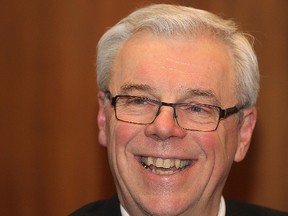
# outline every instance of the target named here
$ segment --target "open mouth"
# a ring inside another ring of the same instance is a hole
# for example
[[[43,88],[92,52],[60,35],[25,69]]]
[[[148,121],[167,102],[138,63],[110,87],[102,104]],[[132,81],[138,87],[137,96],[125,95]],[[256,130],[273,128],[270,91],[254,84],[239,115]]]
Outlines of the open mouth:
[[[141,158],[140,156],[141,163],[144,168],[151,171],[152,172],[161,175],[170,175],[181,171],[185,169],[189,166],[191,165],[193,160],[189,160],[171,159],[166,159],[150,157],[146,157],[142,156]]]

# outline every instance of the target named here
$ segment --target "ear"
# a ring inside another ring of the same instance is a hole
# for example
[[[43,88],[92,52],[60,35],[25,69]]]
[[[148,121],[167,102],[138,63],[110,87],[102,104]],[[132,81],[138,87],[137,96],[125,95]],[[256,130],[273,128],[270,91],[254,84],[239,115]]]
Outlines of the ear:
[[[243,160],[245,157],[249,148],[253,132],[256,122],[257,116],[257,112],[255,107],[247,109],[246,108],[243,112],[243,115],[240,128],[239,140],[237,150],[234,159],[235,162],[239,162]]]
[[[103,91],[100,91],[98,94],[98,100],[99,108],[97,118],[97,122],[99,131],[98,134],[98,138],[99,144],[106,147],[107,145],[106,135],[105,131],[106,121],[105,108],[104,104],[105,94]]]

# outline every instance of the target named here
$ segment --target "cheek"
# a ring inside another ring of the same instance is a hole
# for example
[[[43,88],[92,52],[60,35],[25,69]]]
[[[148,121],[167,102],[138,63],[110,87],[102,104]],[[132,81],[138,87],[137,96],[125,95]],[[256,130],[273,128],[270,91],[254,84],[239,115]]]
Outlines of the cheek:
[[[115,148],[118,149],[118,148],[125,149],[134,137],[136,137],[137,133],[138,133],[135,126],[128,123],[126,123],[115,120],[111,125],[110,123],[109,131],[106,133],[110,134],[107,136],[110,137],[109,143],[111,144],[109,145],[115,145]]]
[[[117,189],[121,189],[121,191],[127,194],[131,185],[135,185],[134,179],[130,177],[136,174],[132,171],[136,168],[133,167],[135,158],[131,150],[134,143],[139,144],[135,140],[139,132],[136,129],[138,128],[133,125],[115,120],[115,121],[111,120],[109,128],[107,131],[108,144],[107,146],[109,163],[111,171],[113,175],[116,185]]]
[[[126,123],[116,120],[112,118],[109,123],[109,126],[107,125],[106,135],[107,139],[107,145],[108,155],[110,163],[114,168],[114,170],[117,166],[119,170],[122,166],[123,167],[130,165],[125,163],[128,159],[132,159],[133,155],[131,153],[130,155],[131,144],[139,132],[138,133],[137,127],[131,124]]]
[[[207,158],[209,158],[215,155],[215,153],[219,147],[220,146],[219,137],[216,132],[198,132],[191,138],[196,141],[201,149],[205,154]]]
[[[212,154],[212,152],[215,156],[217,160],[233,161],[234,156],[236,152],[238,143],[239,141],[239,137],[238,128],[233,125],[229,124],[226,125],[222,124],[224,125],[219,125],[218,129],[216,131],[210,132],[206,132],[205,134],[201,136],[201,133],[198,139],[201,147],[206,152]]]
[[[223,176],[223,173],[230,169],[231,165],[232,165],[235,152],[235,148],[233,147],[235,144],[231,142],[230,137],[231,136],[228,132],[224,133],[220,133],[221,129],[213,132],[206,132],[203,134],[199,134],[195,138],[199,144],[199,146],[204,153],[205,154],[205,158],[208,162],[207,165],[211,168],[209,169],[213,169],[213,176],[217,178],[221,176]],[[225,177],[227,175],[225,174],[224,174]]]
[[[126,129],[120,122],[120,125],[116,119],[115,121],[112,117],[106,127],[107,147],[108,157],[110,168],[115,179],[121,179],[121,176],[125,170],[124,168],[125,166],[125,160],[122,158],[126,155],[125,151],[129,138],[129,134]]]

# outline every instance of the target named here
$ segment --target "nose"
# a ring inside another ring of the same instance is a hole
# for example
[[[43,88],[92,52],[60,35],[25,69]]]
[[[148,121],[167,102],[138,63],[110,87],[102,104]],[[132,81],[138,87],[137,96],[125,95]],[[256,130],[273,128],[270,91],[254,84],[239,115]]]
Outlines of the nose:
[[[155,139],[166,140],[173,137],[184,138],[187,132],[187,131],[181,128],[177,123],[175,118],[174,113],[173,107],[166,106],[162,106],[159,111],[157,116],[153,123],[150,124],[146,126],[145,131],[145,135],[149,137],[151,137]]]

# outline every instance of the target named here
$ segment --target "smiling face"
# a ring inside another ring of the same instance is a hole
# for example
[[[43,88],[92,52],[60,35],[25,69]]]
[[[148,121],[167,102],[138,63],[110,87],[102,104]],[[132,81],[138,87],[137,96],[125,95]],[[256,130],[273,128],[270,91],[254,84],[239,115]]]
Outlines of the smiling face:
[[[165,106],[161,108],[160,113],[152,124],[146,125],[139,125],[123,122],[116,119],[113,106],[109,103],[103,103],[104,93],[99,92],[100,103],[98,116],[99,136],[99,141],[102,145],[107,146],[109,161],[116,185],[119,198],[122,205],[131,215],[159,215],[163,216],[182,215],[217,215],[221,194],[232,163],[243,159],[248,148],[256,117],[255,109],[244,109],[243,120],[240,125],[238,115],[233,115],[221,121],[217,130],[212,132],[187,131],[179,127],[173,117],[173,108]],[[217,40],[206,37],[189,39],[160,37],[146,32],[142,32],[137,34],[125,43],[116,58],[113,66],[109,89],[112,95],[126,95],[143,96],[153,99],[171,103],[184,102],[196,102],[221,106],[223,108],[231,107],[237,105],[237,100],[234,89],[235,83],[231,56],[226,46]]]

